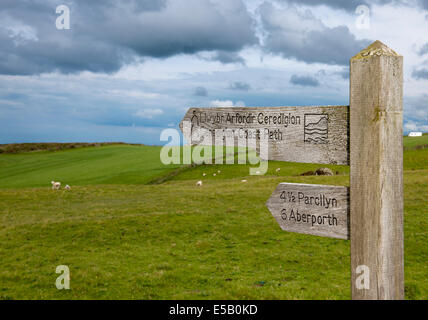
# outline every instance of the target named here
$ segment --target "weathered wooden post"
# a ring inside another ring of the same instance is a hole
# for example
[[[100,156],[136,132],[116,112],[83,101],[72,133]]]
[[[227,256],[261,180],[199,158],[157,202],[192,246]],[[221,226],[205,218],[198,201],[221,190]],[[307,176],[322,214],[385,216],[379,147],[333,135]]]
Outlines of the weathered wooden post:
[[[183,131],[185,122],[191,128],[203,128],[210,132],[221,133],[220,139],[214,139],[212,144],[222,146],[223,134],[231,134],[233,142],[236,137],[249,138],[253,131],[257,139],[265,136],[268,146],[268,160],[314,163],[350,164],[350,189],[339,186],[315,185],[292,183],[280,183],[272,194],[266,204],[281,228],[286,231],[343,239],[351,239],[351,283],[353,299],[404,299],[403,238],[403,155],[402,132],[403,58],[378,40],[351,59],[350,90],[350,106],[330,106],[235,108],[189,108],[180,125]]]
[[[402,133],[403,58],[378,40],[351,59],[350,74],[350,218],[352,299],[404,299],[403,236],[403,156]]]

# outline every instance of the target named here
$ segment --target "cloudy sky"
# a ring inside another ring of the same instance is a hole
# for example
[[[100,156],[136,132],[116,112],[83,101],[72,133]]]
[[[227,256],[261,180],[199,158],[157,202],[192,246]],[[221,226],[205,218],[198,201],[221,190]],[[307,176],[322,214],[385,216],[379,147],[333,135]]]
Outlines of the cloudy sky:
[[[380,40],[405,57],[404,87],[405,131],[416,130],[428,131],[428,0],[337,0],[327,1],[305,0],[13,0],[0,0],[0,143],[54,141],[121,141],[161,145],[160,132],[166,128],[176,128],[188,107],[233,106],[349,105],[349,59],[376,39]],[[70,10],[70,29],[58,29],[56,21],[62,12],[56,13],[58,5],[66,5]],[[363,4],[370,10],[356,9]]]

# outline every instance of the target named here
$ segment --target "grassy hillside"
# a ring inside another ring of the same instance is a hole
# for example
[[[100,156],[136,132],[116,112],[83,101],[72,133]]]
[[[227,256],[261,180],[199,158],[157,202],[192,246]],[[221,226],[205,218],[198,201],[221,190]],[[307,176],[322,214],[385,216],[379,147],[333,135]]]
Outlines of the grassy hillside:
[[[8,153],[13,154],[29,152],[54,151],[58,151],[63,150],[80,148],[87,147],[96,147],[110,145],[125,144],[118,142],[105,142],[103,143],[20,143],[4,144],[0,144],[0,153]]]
[[[120,145],[112,145],[65,150],[54,152],[43,151],[12,154],[0,154],[0,188],[21,188],[50,186],[52,180],[71,185],[120,184],[146,184],[152,182],[163,182],[167,180],[200,179],[202,172],[206,171],[207,175],[204,179],[215,178],[211,175],[221,168],[217,166],[201,166],[192,170],[177,170],[182,165],[170,165],[166,166],[161,163],[159,156],[161,147],[130,145]],[[404,152],[404,163],[405,169],[416,170],[428,162],[428,148],[423,150],[414,150],[415,146],[424,145],[426,136],[414,138],[404,138],[405,147],[410,149]],[[285,175],[289,176],[297,175],[310,170],[315,170],[321,166],[317,164],[306,164],[272,161],[267,174],[272,176]],[[249,175],[249,166],[241,165],[221,165],[222,169],[226,178],[237,178]],[[349,166],[341,166],[325,165],[335,172],[342,174],[349,174]],[[275,170],[276,168],[282,168],[279,175]],[[25,145],[27,149],[32,147]]]
[[[161,163],[159,155],[161,147],[123,145],[113,145],[94,148],[90,147],[56,152],[46,152],[11,154],[0,154],[0,188],[11,187],[34,187],[49,186],[52,180],[71,185],[116,184],[143,184],[160,175],[166,174],[180,165],[172,165],[166,166]]]
[[[279,182],[295,182],[319,184],[349,185],[348,166],[328,166],[340,174],[333,176],[298,176],[303,172],[315,169],[320,165],[270,162],[267,176],[249,176],[248,165],[208,165],[186,168],[175,175],[171,175],[178,166],[165,168],[159,161],[159,147],[109,146],[56,152],[9,155],[0,155],[0,235],[0,299],[271,299],[350,299],[350,249],[348,241],[291,233],[282,231],[265,206],[266,201]],[[406,299],[428,299],[428,221],[426,217],[428,210],[428,149],[405,151],[405,269]],[[57,290],[55,286],[55,267],[62,264],[69,265],[71,273],[71,290]],[[50,184],[52,178],[72,185],[72,190],[51,191]],[[167,177],[167,182],[157,185],[143,185],[161,177]],[[194,185],[197,180],[204,180],[203,186],[199,188]]]
[[[411,149],[419,146],[423,146],[428,147],[428,133],[426,133],[422,135],[424,136],[418,137],[404,137],[403,142],[405,148],[407,149]]]

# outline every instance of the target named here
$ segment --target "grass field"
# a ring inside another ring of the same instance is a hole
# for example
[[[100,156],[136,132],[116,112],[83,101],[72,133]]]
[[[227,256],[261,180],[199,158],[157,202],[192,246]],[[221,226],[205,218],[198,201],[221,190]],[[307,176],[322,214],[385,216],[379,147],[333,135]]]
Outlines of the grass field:
[[[403,141],[405,148],[409,148],[407,149],[413,148],[419,146],[423,146],[428,147],[428,133],[424,133],[423,136],[419,137],[404,137]]]
[[[52,180],[60,181],[64,184],[75,185],[116,184],[144,184],[179,167],[179,165],[164,166],[159,159],[160,147],[120,145],[86,148],[56,152],[43,152],[0,155],[0,188],[21,187],[37,187],[48,186]]]
[[[303,172],[316,169],[321,165],[271,162],[266,176],[249,176],[248,165],[204,165],[177,170],[178,165],[166,167],[159,162],[159,147],[118,145],[62,151],[0,155],[0,299],[350,299],[350,249],[348,241],[285,232],[281,230],[264,204],[279,182],[297,182],[318,184],[349,185],[349,168],[345,166],[329,166],[339,175],[331,176],[298,176]],[[428,293],[428,149],[405,150],[405,279],[407,299],[428,299]],[[56,290],[57,265],[69,265],[71,274],[71,290]],[[56,180],[72,185],[72,190],[51,191],[50,180]],[[205,183],[200,189],[195,186],[197,179]],[[166,182],[159,184],[147,184],[157,180]],[[412,147],[419,144],[411,139]]]

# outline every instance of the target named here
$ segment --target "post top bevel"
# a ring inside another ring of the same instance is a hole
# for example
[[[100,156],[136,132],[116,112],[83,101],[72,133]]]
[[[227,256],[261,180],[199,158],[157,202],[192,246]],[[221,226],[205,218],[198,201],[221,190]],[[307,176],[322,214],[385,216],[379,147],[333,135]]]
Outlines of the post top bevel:
[[[369,58],[375,56],[395,56],[399,57],[402,55],[400,55],[380,41],[378,40],[377,40],[371,44],[366,48],[359,52],[358,54],[351,58],[351,62],[353,60],[364,59]]]

